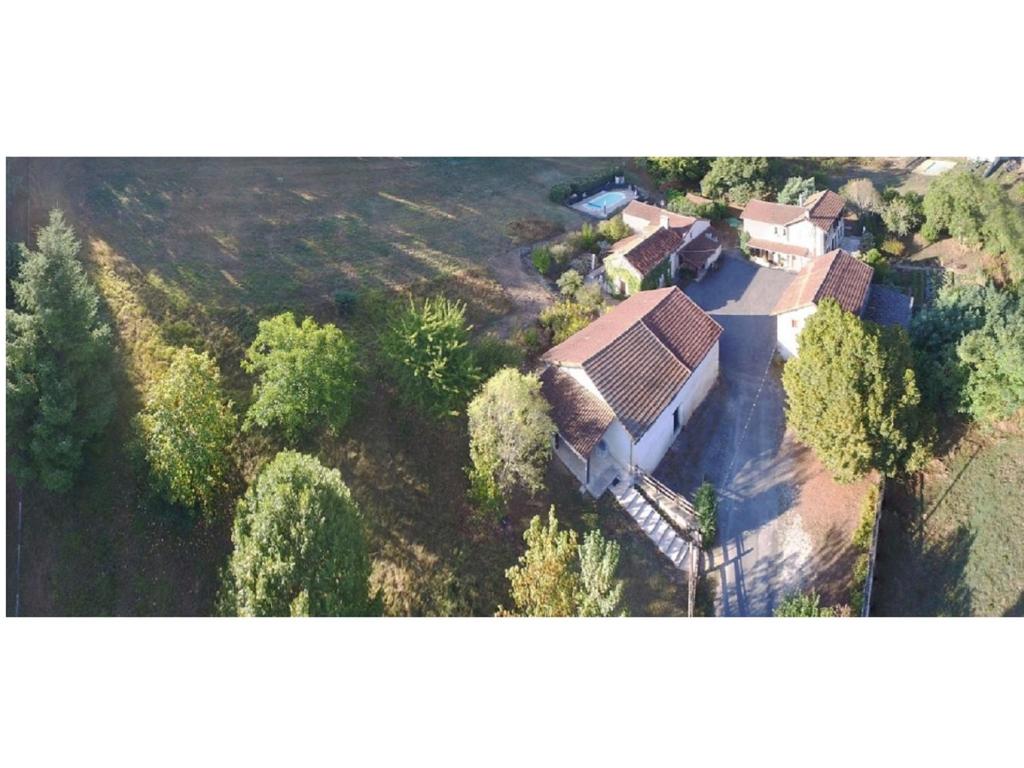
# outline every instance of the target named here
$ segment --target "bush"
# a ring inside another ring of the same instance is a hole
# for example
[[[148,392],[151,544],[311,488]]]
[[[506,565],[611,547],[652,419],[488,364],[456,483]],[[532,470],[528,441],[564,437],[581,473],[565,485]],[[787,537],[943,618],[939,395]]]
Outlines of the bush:
[[[884,241],[881,246],[881,250],[885,253],[895,258],[899,258],[904,252],[906,247],[903,242],[894,238],[889,238]]]
[[[346,316],[352,314],[356,307],[358,302],[358,294],[354,291],[346,289],[336,289],[333,294],[333,300],[339,316]]]
[[[549,249],[545,247],[539,247],[534,249],[531,255],[531,260],[533,265],[541,275],[548,275],[552,269],[553,260],[552,255]]]
[[[873,278],[874,282],[883,282],[889,279],[891,275],[891,268],[887,258],[877,249],[872,248],[863,255],[862,260],[874,269],[875,273]]]
[[[569,183],[558,183],[551,188],[549,192],[549,199],[556,204],[564,204],[573,191],[572,185]]]
[[[598,250],[599,244],[601,238],[594,226],[588,223],[584,223],[578,233],[571,236],[571,241],[577,252],[588,253],[592,253]]]
[[[743,255],[750,259],[750,250],[749,245],[750,235],[745,229],[740,231],[739,242],[739,248]]]
[[[857,559],[854,566],[851,584],[850,607],[855,616],[862,616],[864,605],[864,593],[868,576],[870,562],[868,553],[862,553]]]
[[[539,323],[550,332],[554,344],[560,343],[588,325],[593,320],[593,314],[580,304],[574,301],[562,300],[547,308],[540,314]]]
[[[555,263],[560,267],[562,267],[569,263],[575,254],[570,244],[566,243],[555,243],[548,250]]]
[[[503,368],[517,368],[523,364],[524,356],[522,348],[515,343],[503,340],[493,335],[486,335],[474,345],[476,360],[481,372],[481,378],[486,379]]]
[[[775,609],[773,613],[774,617],[833,617],[837,614],[833,609],[821,606],[819,596],[816,592],[812,591],[808,593],[796,593],[786,596]]]
[[[694,505],[695,513],[699,523],[702,547],[707,550],[713,545],[717,531],[717,497],[713,486],[705,481],[698,489],[694,498]]]
[[[632,234],[632,230],[624,223],[622,215],[620,214],[612,218],[599,223],[598,228],[599,236],[609,242],[617,242]]]
[[[558,288],[563,297],[570,300],[574,300],[582,289],[584,285],[584,280],[578,271],[571,269],[563,273],[557,281]]]
[[[724,203],[714,200],[702,203],[696,203],[690,200],[684,193],[670,193],[666,209],[676,213],[717,221],[725,218],[728,213],[728,208]]]

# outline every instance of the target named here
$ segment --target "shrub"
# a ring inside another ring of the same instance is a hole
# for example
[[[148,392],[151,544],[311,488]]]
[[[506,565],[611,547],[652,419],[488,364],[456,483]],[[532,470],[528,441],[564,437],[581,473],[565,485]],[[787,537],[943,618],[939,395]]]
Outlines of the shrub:
[[[358,294],[354,291],[346,289],[336,289],[333,294],[333,299],[338,315],[343,317],[351,314],[356,308],[358,301]]]
[[[773,613],[774,617],[833,617],[837,614],[833,609],[820,606],[820,597],[816,592],[812,591],[807,593],[796,593],[786,596],[776,607]]]
[[[904,252],[906,247],[903,242],[894,238],[889,238],[884,241],[881,246],[881,250],[885,253],[895,258],[899,258]]]
[[[694,498],[694,509],[699,524],[702,547],[707,550],[713,545],[717,531],[717,498],[713,485],[705,481],[698,489]]]
[[[891,276],[891,268],[888,261],[880,250],[872,248],[863,255],[862,260],[867,264],[873,268],[875,273],[873,278],[875,282],[884,282]]]
[[[548,250],[555,263],[560,267],[565,266],[573,258],[574,254],[573,249],[569,243],[555,243]]]
[[[476,361],[481,371],[481,378],[486,379],[503,368],[517,368],[523,364],[524,354],[522,348],[514,342],[506,341],[489,333],[474,344]]]
[[[578,233],[572,236],[572,241],[574,246],[578,252],[593,253],[599,248],[600,237],[597,231],[593,225],[589,223],[584,223]]]
[[[554,345],[560,343],[588,325],[593,318],[593,313],[586,307],[575,301],[562,300],[547,308],[541,314],[539,319],[540,325],[550,331]]]
[[[857,616],[862,615],[864,606],[864,593],[868,576],[870,562],[868,553],[862,553],[857,559],[854,566],[851,584],[850,604],[852,612]]]
[[[545,247],[539,247],[534,249],[531,255],[531,260],[533,265],[541,275],[548,275],[551,270],[553,262],[552,256],[550,250]]]
[[[745,229],[740,231],[739,240],[739,248],[742,254],[748,258],[750,258],[750,249],[749,245],[750,235]]]
[[[550,188],[549,195],[549,199],[556,204],[564,204],[573,191],[572,185],[569,183],[559,183]]]
[[[600,237],[610,242],[617,242],[632,234],[632,230],[624,223],[622,215],[620,214],[612,218],[599,223],[598,230]]]
[[[584,286],[584,279],[577,270],[569,269],[558,278],[557,283],[559,290],[563,297],[570,300],[574,300]]]

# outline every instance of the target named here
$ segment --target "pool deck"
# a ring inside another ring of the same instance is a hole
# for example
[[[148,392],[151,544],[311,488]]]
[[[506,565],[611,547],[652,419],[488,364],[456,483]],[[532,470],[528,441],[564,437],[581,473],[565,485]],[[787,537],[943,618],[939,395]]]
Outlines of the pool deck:
[[[636,195],[633,190],[627,187],[623,187],[599,192],[584,199],[570,206],[574,210],[589,217],[599,220],[603,220],[609,218],[619,212],[631,201],[635,199]],[[624,197],[621,202],[613,206],[606,208],[603,212],[588,206],[587,203],[595,198],[611,192],[623,193]]]

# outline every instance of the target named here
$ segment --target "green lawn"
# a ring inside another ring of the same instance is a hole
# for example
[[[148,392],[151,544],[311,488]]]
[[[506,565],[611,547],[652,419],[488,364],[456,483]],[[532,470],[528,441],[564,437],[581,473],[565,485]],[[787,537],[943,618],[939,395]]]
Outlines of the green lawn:
[[[568,159],[169,160],[45,160],[8,164],[8,215],[13,239],[23,239],[54,204],[64,208],[86,246],[82,255],[112,318],[118,342],[118,414],[103,440],[90,452],[78,486],[68,499],[26,489],[21,603],[25,614],[203,615],[213,612],[220,573],[230,550],[230,504],[213,524],[182,525],[173,511],[147,497],[145,469],[134,448],[132,422],[144,391],[175,345],[191,344],[214,353],[240,412],[247,405],[252,382],[237,365],[261,318],[286,309],[338,323],[356,339],[367,370],[355,415],[342,437],[299,446],[340,469],[367,518],[374,562],[373,582],[382,589],[389,614],[490,614],[508,599],[503,571],[517,559],[529,518],[555,504],[561,518],[581,532],[595,524],[622,543],[627,606],[631,614],[685,613],[685,585],[614,506],[585,504],[564,472],[552,468],[548,491],[539,498],[514,500],[507,525],[477,517],[466,502],[467,439],[464,419],[433,424],[399,408],[376,370],[373,343],[390,304],[407,288],[418,294],[444,293],[467,300],[469,317],[480,332],[515,309],[515,299],[494,279],[525,232],[544,233],[580,225],[577,215],[546,200],[551,184],[607,167],[611,160]],[[238,445],[241,463],[235,494],[280,445],[260,436],[244,436]],[[353,289],[363,297],[354,316],[339,318],[330,297],[336,288]],[[8,536],[8,585],[13,584],[13,536]],[[8,483],[8,509],[16,509],[17,489]]]
[[[987,616],[1024,615],[1024,497],[1019,491],[1024,472],[1024,437],[1020,433],[985,436],[971,431],[942,462],[940,471],[927,472],[919,483],[891,487],[887,495],[881,530],[873,609],[875,615],[901,616],[968,615]]]

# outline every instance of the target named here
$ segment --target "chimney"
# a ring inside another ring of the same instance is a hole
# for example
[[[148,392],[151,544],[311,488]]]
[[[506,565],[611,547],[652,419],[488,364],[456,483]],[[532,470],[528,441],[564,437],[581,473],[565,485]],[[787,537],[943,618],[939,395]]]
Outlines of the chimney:
[[[668,213],[662,212],[660,215],[660,228],[665,229],[669,229],[669,217]]]
[[[799,197],[799,201],[798,205],[803,208],[806,197],[806,194],[802,192],[801,192]]]

